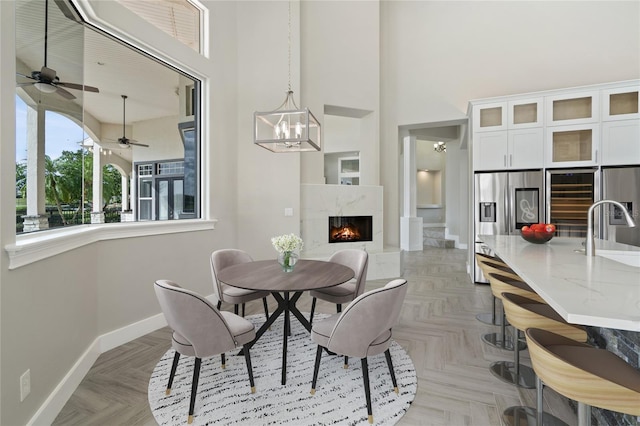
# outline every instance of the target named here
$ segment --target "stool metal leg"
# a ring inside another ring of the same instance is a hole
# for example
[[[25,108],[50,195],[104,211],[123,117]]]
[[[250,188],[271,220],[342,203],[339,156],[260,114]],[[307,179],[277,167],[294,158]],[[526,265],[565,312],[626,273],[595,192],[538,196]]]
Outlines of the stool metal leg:
[[[591,406],[587,404],[578,401],[578,426],[591,426]]]
[[[520,337],[520,331],[514,328],[514,334],[513,341],[517,342],[518,349],[514,351],[514,362],[503,361],[495,362],[490,365],[490,372],[505,382],[513,384],[523,388],[530,389],[535,388],[535,373],[529,366],[521,366],[519,362]]]
[[[502,307],[500,316],[501,320],[501,333],[489,333],[482,336],[482,340],[486,343],[497,348],[505,350],[512,351],[514,346],[511,338],[506,335],[506,329],[507,321],[504,313],[504,309]],[[519,349],[524,349],[526,346],[523,344],[519,344]]]
[[[530,407],[520,406],[515,406],[507,408],[503,413],[503,420],[507,425],[514,426],[569,426],[563,421],[549,413],[543,412],[543,382],[536,376],[536,410]]]
[[[476,315],[476,319],[480,322],[490,325],[494,325],[498,326],[502,324],[502,320],[496,313],[496,301],[497,297],[493,296],[492,305],[492,312],[485,313],[481,313]]]

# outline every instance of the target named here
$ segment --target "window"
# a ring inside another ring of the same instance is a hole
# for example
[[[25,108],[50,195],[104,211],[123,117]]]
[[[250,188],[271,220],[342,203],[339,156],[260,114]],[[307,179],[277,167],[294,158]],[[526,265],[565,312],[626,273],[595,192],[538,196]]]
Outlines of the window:
[[[46,230],[61,222],[60,226],[110,221],[161,220],[199,218],[200,192],[199,82],[185,73],[99,31],[82,21],[71,4],[63,1],[45,2],[38,0],[17,0],[16,5],[16,61],[17,151],[16,197],[25,196],[33,202],[18,203],[24,211],[17,212],[17,233]],[[64,181],[64,188],[60,186],[46,198],[39,195],[46,184],[49,172],[58,181]],[[64,213],[66,207],[78,210],[78,221],[53,220],[56,211]],[[46,171],[47,157],[54,162],[59,157],[66,157],[67,167]],[[100,180],[93,179],[93,165],[97,161],[103,174]],[[107,213],[113,208],[118,209],[115,219]],[[194,31],[200,33],[199,17]],[[75,84],[56,85],[61,81]],[[90,89],[79,90],[84,84]],[[18,225],[24,219],[24,228]]]
[[[197,52],[201,51],[200,35],[201,25],[201,11],[193,2],[186,0],[159,0],[155,1],[125,0],[116,0],[130,10],[143,18],[164,32],[170,35]]]

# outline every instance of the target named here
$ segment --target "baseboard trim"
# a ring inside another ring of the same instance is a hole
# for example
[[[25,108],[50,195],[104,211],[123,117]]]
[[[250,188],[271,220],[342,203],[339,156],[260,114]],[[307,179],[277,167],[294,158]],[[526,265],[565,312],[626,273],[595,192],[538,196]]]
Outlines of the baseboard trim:
[[[100,353],[103,353],[116,347],[129,342],[144,335],[159,329],[167,325],[164,315],[160,313],[139,321],[120,328],[104,334],[98,337]]]
[[[27,424],[28,426],[35,425],[51,425],[73,393],[90,369],[101,353],[99,349],[100,345],[100,338],[96,338],[89,347],[80,357],[69,371],[47,398]]]

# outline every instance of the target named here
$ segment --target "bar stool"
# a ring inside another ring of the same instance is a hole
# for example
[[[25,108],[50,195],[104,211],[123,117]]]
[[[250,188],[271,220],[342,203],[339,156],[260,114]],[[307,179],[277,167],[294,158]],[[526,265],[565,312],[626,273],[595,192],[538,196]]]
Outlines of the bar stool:
[[[509,272],[510,268],[503,268],[495,266],[491,266],[492,270],[488,271],[486,275],[490,283],[492,293],[495,298],[500,300],[502,292],[510,292],[519,294],[533,298],[538,298],[537,300],[543,301],[522,279],[513,272]],[[511,338],[507,336],[506,331],[507,322],[504,314],[504,310],[502,307],[501,318],[501,333],[488,333],[482,336],[482,340],[486,343],[497,348],[512,351],[514,347]],[[525,347],[522,344],[522,349]]]
[[[507,319],[514,329],[514,341],[519,341],[524,338],[521,333],[528,328],[533,327],[553,332],[579,342],[586,342],[588,338],[585,327],[567,323],[552,307],[545,303],[541,303],[532,299],[511,293],[502,293],[502,301]],[[530,407],[518,406],[509,407],[503,413],[503,420],[510,425],[534,425],[538,416],[542,417],[544,425],[566,425],[566,423],[551,414],[543,412],[542,405],[542,390],[541,388],[536,410]],[[519,364],[519,351],[516,351],[514,359],[515,375],[520,374],[524,377],[534,377],[535,383],[535,373],[529,366]]]
[[[496,310],[496,300],[498,299],[493,293],[493,306],[494,316],[496,317],[495,324],[503,327],[502,333],[489,333],[483,336],[483,341],[488,344],[497,348],[510,351],[514,349],[510,340],[506,335],[504,331],[504,326],[503,322],[504,318],[504,312],[500,310],[499,314],[495,314]],[[501,261],[496,261],[485,258],[479,258],[479,265],[483,271],[484,275],[489,279],[489,274],[496,273],[508,277],[513,280],[523,281],[521,279],[514,271]]]
[[[530,287],[518,278],[517,280],[505,275],[494,273],[489,273],[488,275],[493,295],[502,300],[502,293],[512,293],[529,298],[541,303],[545,303],[543,299]],[[519,364],[508,361],[500,361],[491,363],[490,370],[495,376],[508,383],[514,384],[520,387],[533,389],[535,386],[535,376],[532,371],[524,370],[520,372]],[[507,318],[504,313],[504,304],[503,306],[503,324],[501,327],[501,335],[494,333],[485,334],[482,338],[485,341],[501,340],[511,350],[515,350],[515,358],[519,357],[519,350],[523,349],[527,346],[516,339],[507,338],[506,333]]]
[[[475,256],[478,266],[482,271],[485,276],[492,271],[497,271],[494,269],[489,272],[489,267],[493,265],[499,266],[503,268],[509,268],[500,258],[480,253],[476,253]],[[496,297],[492,295],[492,312],[488,313],[481,313],[476,315],[477,320],[485,324],[498,326],[501,325],[502,318],[496,314]],[[508,269],[514,274],[515,274],[512,270]]]
[[[591,425],[591,406],[637,416],[640,416],[640,372],[614,353],[587,345],[548,331],[536,328],[528,328],[525,332],[533,367],[537,376],[538,388],[538,400],[543,383],[566,397],[578,401],[578,425],[583,426]],[[542,424],[541,416],[538,416],[538,425]]]

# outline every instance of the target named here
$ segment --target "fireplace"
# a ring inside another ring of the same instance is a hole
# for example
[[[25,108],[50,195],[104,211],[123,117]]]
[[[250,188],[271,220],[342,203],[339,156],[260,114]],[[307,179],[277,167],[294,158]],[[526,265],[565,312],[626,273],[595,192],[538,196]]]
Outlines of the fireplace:
[[[328,239],[329,243],[357,242],[362,241],[372,241],[373,217],[371,216],[330,216],[328,220]]]

